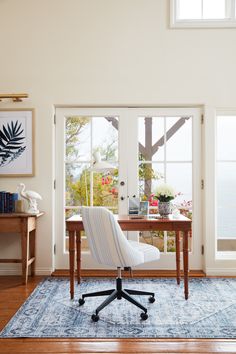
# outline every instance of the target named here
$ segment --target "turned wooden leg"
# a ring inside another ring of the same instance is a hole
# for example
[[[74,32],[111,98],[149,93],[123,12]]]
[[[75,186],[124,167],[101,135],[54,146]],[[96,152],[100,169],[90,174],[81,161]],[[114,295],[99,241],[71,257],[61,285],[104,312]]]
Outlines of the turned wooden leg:
[[[189,232],[185,231],[183,237],[184,235],[183,242],[183,254],[184,272],[184,288],[185,298],[187,301],[189,292],[188,289],[188,280],[189,264],[188,255],[189,257],[188,242],[188,233]]]
[[[178,231],[175,232],[176,248],[176,277],[177,283],[179,286],[180,282],[180,232]]]
[[[77,276],[78,284],[80,284],[81,280],[81,233],[80,231],[76,231],[76,249],[77,253],[76,251],[77,257]]]
[[[73,231],[69,231],[69,261],[70,279],[70,289],[71,299],[75,298],[74,297],[74,283],[75,265],[75,232]]]

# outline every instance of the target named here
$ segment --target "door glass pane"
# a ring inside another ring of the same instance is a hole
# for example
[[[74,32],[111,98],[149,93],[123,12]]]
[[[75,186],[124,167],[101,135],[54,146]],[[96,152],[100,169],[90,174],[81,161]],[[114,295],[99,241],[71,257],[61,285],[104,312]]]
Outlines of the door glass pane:
[[[65,185],[66,189],[65,194],[65,200],[66,206],[80,206],[84,205],[86,206],[90,205],[90,164],[81,162],[82,163],[69,163],[65,164],[65,179],[66,177]]]
[[[177,161],[175,160],[184,161],[191,161],[192,157],[192,118],[190,117],[183,118],[179,117],[166,117],[166,134],[167,138],[166,149],[166,159],[169,161]]]
[[[158,184],[165,182],[172,186],[177,195],[173,203],[181,210],[179,211],[189,217],[192,217],[192,117],[139,117],[139,193],[141,200],[149,200],[150,214],[158,213],[158,203],[155,198],[155,194]],[[140,235],[140,241],[157,245],[158,244],[163,252],[175,252],[175,234],[170,232],[155,233],[157,232],[142,232]],[[162,150],[160,154],[155,150],[158,142],[158,147]],[[143,156],[149,156],[144,160]],[[140,149],[140,142],[142,145]]]
[[[175,244],[175,232],[171,231],[173,232],[167,232],[167,252],[175,252],[176,247]]]
[[[218,162],[217,165],[217,234],[219,239],[223,238],[226,239],[236,238],[236,223],[235,219],[236,213],[236,161],[234,162]]]
[[[235,143],[236,121],[236,117],[234,116],[219,116],[217,120],[217,160],[236,160],[236,156],[235,149],[236,145]]]
[[[144,232],[140,232],[139,242],[146,243],[152,245],[156,247],[161,251],[159,252],[164,252],[164,232],[162,231],[142,231]]]
[[[235,138],[236,116],[217,116],[217,150],[216,173],[216,190],[217,196],[216,200],[217,228],[217,235],[218,243],[217,250],[220,251],[226,250],[228,251],[232,250],[232,240],[236,240],[236,220],[235,218],[236,212],[236,143]]]
[[[93,172],[93,205],[96,206],[104,206],[111,210],[113,211],[111,212],[118,214],[118,168],[116,168],[113,172],[112,174],[106,174]]]
[[[159,161],[164,160],[164,117],[139,117],[139,130],[138,128],[139,135],[139,152],[140,160],[147,161]]]
[[[65,153],[66,157],[65,166],[65,219],[75,214],[80,213],[80,206],[104,206],[118,214],[118,130],[119,126],[118,117],[98,117],[74,116],[65,118]],[[113,169],[95,169],[94,160],[94,153],[100,153],[101,161],[106,161]],[[87,249],[87,242],[84,235],[82,244],[82,248]],[[67,241],[65,236],[65,247],[67,247]]]
[[[150,196],[156,189],[158,185],[164,182],[164,163],[150,163],[140,162],[139,167],[139,193],[141,200],[148,200]]]
[[[65,121],[65,149],[66,159],[69,163],[77,160],[83,161],[90,160],[91,154],[91,117],[72,116],[74,117],[67,117]]]
[[[191,201],[192,199],[192,163],[168,163],[167,161],[166,168],[166,177],[167,183],[171,185],[174,189],[177,195],[175,199],[174,198],[174,203],[175,203],[180,206],[186,201]]]
[[[94,117],[92,124],[92,143],[93,151],[99,150],[103,159],[110,162],[114,162],[118,160],[118,117]]]

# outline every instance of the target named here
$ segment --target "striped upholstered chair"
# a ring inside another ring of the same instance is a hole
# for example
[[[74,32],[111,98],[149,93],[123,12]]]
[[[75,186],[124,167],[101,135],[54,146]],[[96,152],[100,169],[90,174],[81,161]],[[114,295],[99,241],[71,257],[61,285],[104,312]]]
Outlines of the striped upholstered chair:
[[[152,292],[124,289],[122,287],[121,268],[132,267],[141,264],[159,259],[160,253],[156,247],[149,245],[127,240],[114,216],[110,211],[103,207],[82,207],[82,217],[85,231],[88,241],[90,249],[92,255],[98,263],[109,266],[116,267],[118,272],[118,275],[116,279],[116,288],[92,293],[83,294],[79,300],[79,304],[83,305],[86,297],[101,296],[108,296],[104,302],[97,308],[92,316],[92,320],[96,322],[100,319],[98,313],[105,307],[115,299],[119,300],[123,298],[127,300],[138,307],[143,311],[140,316],[142,320],[146,320],[148,317],[146,308],[130,295],[149,295],[149,302],[153,303],[155,300],[155,294]]]

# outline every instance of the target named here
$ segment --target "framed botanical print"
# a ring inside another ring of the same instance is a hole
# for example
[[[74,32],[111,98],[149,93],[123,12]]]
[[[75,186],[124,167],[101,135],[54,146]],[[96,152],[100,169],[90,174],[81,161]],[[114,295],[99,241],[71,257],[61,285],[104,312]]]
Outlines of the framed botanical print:
[[[22,109],[10,110],[0,110],[0,177],[7,177],[30,176],[34,175],[34,109]]]

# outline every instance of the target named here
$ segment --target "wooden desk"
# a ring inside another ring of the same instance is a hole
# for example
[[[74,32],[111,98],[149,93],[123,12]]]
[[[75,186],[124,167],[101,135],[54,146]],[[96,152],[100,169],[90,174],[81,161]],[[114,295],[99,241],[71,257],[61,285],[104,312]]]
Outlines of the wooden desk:
[[[34,276],[35,272],[35,246],[36,230],[37,218],[45,214],[42,212],[36,215],[25,213],[6,213],[0,214],[0,233],[17,233],[21,235],[21,243],[22,259],[0,259],[0,263],[22,263],[22,276],[23,284],[27,284],[28,276],[28,269],[31,264],[31,275]]]
[[[188,255],[189,251],[188,246],[188,234],[191,229],[191,220],[182,215],[181,214],[179,219],[175,219],[171,216],[167,219],[157,219],[145,217],[144,219],[133,219],[129,216],[118,215],[117,220],[122,230],[127,231],[152,231],[156,230],[161,231],[175,231],[176,243],[176,265],[177,283],[180,284],[180,232],[183,232],[183,257],[184,279],[184,287],[185,299],[188,299],[188,278],[189,264]],[[80,283],[81,271],[81,231],[84,230],[82,219],[80,216],[76,215],[66,220],[66,228],[69,233],[69,256],[70,278],[70,289],[71,299],[74,299],[74,287],[75,265],[75,250],[77,255],[77,271],[78,283]]]

